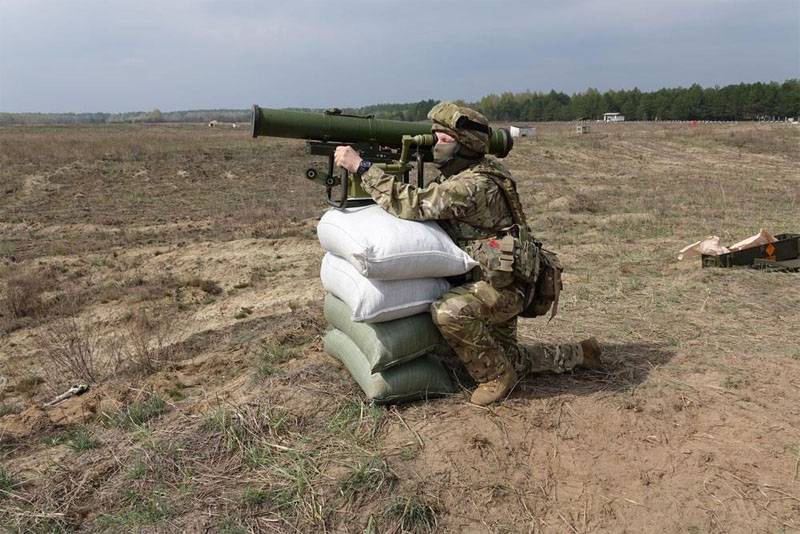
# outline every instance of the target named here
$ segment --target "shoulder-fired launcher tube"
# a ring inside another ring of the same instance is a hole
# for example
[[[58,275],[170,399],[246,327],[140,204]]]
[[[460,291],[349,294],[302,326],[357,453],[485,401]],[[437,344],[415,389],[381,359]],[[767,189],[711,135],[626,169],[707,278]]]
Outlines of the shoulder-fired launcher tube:
[[[322,112],[308,112],[267,109],[254,105],[252,115],[252,137],[265,136],[315,140],[337,143],[372,143],[383,145],[401,147],[403,135],[431,134],[431,123],[390,120]],[[492,129],[489,153],[499,157],[505,157],[513,146],[513,140],[508,129]]]

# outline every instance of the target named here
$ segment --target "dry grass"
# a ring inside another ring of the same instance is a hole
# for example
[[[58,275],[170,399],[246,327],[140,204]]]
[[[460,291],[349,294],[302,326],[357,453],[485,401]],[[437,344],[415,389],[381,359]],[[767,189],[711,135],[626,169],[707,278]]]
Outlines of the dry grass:
[[[47,288],[47,286],[40,276],[24,275],[11,276],[6,282],[6,288],[5,295],[3,300],[4,316],[8,316],[10,320],[32,318],[42,313],[44,309],[44,305],[41,295]]]
[[[97,337],[90,326],[82,325],[75,317],[52,322],[40,339],[40,344],[43,360],[50,365],[52,373],[51,381],[63,386],[65,378],[67,383],[88,382],[93,384],[106,377],[107,373],[100,369],[101,364]]]
[[[113,357],[116,362],[124,362],[128,371],[142,372],[149,374],[161,369],[174,367],[184,354],[176,338],[175,326],[166,315],[162,315],[142,312],[131,320],[124,336],[115,340],[115,353]]]
[[[119,378],[135,379],[152,374],[161,370],[174,368],[186,353],[176,337],[174,325],[166,316],[147,310],[143,310],[128,320],[128,324],[110,335],[101,336],[94,324],[71,316],[50,321],[36,340],[49,391],[55,395],[73,384],[82,383],[97,384]],[[15,386],[18,392],[24,393],[26,385],[33,378],[24,378]],[[37,386],[43,380],[36,376],[33,385]]]
[[[248,140],[246,132],[171,125],[0,129],[0,176],[8,202],[0,209],[1,314],[0,357],[5,379],[0,396],[0,524],[9,531],[422,532],[785,531],[798,529],[800,451],[798,401],[800,358],[794,341],[800,304],[796,274],[700,269],[698,264],[677,264],[673,256],[682,245],[713,233],[730,242],[765,227],[775,232],[800,230],[799,132],[784,125],[599,124],[590,135],[575,136],[571,125],[539,124],[539,138],[521,140],[508,160],[538,236],[560,254],[567,269],[559,316],[551,322],[525,319],[519,328],[522,339],[549,343],[596,334],[605,345],[605,369],[524,379],[505,403],[483,411],[455,397],[388,410],[366,404],[349,375],[321,353],[322,315],[318,274],[320,253],[312,231],[323,206],[321,191],[301,178],[311,161],[298,141]],[[87,394],[41,413],[32,408],[80,376],[95,383]],[[47,362],[60,362],[57,373],[45,372]]]
[[[36,320],[47,313],[47,308],[42,294],[52,288],[52,278],[47,273],[37,270],[31,272],[15,274],[8,277],[5,281],[5,290],[0,301],[0,330],[11,331],[30,325]]]

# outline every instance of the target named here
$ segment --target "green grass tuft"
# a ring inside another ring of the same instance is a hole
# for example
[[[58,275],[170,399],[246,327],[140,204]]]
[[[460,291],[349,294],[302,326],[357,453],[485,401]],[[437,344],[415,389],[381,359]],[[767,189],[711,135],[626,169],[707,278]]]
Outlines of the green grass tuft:
[[[89,428],[84,426],[79,426],[70,431],[66,441],[66,445],[75,452],[80,453],[96,448],[100,445],[99,440],[95,439],[93,431]]]
[[[741,377],[735,376],[727,376],[723,381],[721,385],[727,389],[738,389],[747,383],[745,379]]]
[[[270,500],[277,509],[293,511],[298,509],[304,505],[306,493],[311,489],[314,468],[309,458],[301,454],[289,453],[283,457],[289,460],[285,465],[274,465],[270,471],[277,481],[270,491]]]
[[[436,529],[437,523],[437,515],[438,511],[436,507],[419,500],[415,497],[407,497],[394,499],[384,512],[386,517],[397,522],[400,531],[405,532],[425,533],[432,532]]]
[[[400,458],[405,461],[409,461],[415,458],[419,455],[419,448],[415,446],[411,447],[407,447],[403,448],[400,452]]]
[[[262,489],[250,487],[252,488],[246,488],[242,496],[242,503],[248,507],[256,507],[267,502],[270,493]]]
[[[128,473],[128,477],[131,479],[136,480],[144,479],[148,471],[148,465],[140,459],[138,459]]]
[[[340,489],[343,495],[349,499],[357,499],[361,497],[366,497],[375,494],[385,487],[390,487],[396,482],[397,478],[385,460],[379,457],[369,457],[358,464],[353,470],[340,484]]]
[[[221,534],[248,534],[253,531],[250,530],[233,519],[229,518],[226,518],[219,522],[214,532]]]
[[[166,402],[156,395],[151,395],[148,399],[141,401],[133,402],[116,414],[105,414],[106,422],[112,426],[125,429],[134,429],[142,426],[148,421],[164,413],[166,409]]]
[[[240,451],[242,462],[246,467],[253,469],[274,466],[279,458],[276,450],[265,442],[273,443],[281,440],[281,436],[285,433],[292,420],[291,414],[282,409],[273,407],[265,409],[260,409],[254,412],[233,412],[220,408],[213,412],[206,422],[206,429],[221,434],[226,448],[229,452]]]
[[[209,295],[220,295],[224,292],[222,288],[216,281],[196,278],[193,278],[186,282],[186,285],[192,287],[196,287],[200,289]]]
[[[8,472],[4,467],[0,466],[0,501],[8,497],[14,485],[14,482],[11,476]]]
[[[171,516],[173,512],[166,492],[155,492],[150,495],[142,495],[132,490],[125,490],[122,495],[121,502],[128,507],[121,511],[111,514],[105,514],[99,517],[97,521],[99,526],[104,529],[114,531],[126,530],[131,531],[139,531],[143,525],[154,525]]]
[[[253,309],[248,307],[241,307],[240,310],[235,316],[236,319],[243,319],[248,317],[253,313]]]
[[[332,433],[337,434],[348,432],[355,433],[360,429],[365,429],[368,436],[373,436],[379,427],[385,416],[385,409],[373,404],[368,404],[358,399],[354,399],[349,401],[342,405],[338,411],[332,416],[327,426],[327,430]]]
[[[166,392],[171,399],[175,401],[180,401],[184,400],[188,397],[182,390],[182,388],[176,387],[170,387]]]
[[[257,375],[259,379],[265,379],[274,374],[277,370],[277,366],[294,358],[299,354],[298,348],[285,345],[272,341],[261,343],[259,350],[258,357],[258,368]]]

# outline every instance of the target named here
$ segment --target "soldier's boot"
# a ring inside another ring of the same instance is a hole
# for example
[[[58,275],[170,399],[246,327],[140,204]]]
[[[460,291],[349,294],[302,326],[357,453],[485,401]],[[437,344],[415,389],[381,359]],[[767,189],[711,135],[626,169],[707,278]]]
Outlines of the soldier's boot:
[[[602,367],[602,361],[600,358],[602,351],[602,347],[595,337],[592,337],[580,342],[583,355],[583,360],[578,366],[583,368],[592,369],[598,369]]]
[[[498,331],[498,321],[504,323],[514,316],[514,305],[519,299],[518,295],[511,291],[500,293],[484,281],[458,286],[445,294],[431,306],[432,318],[442,335],[464,365],[469,374],[479,385],[472,397],[473,403],[485,405],[505,397],[516,382],[516,372],[501,341],[505,333]]]
[[[513,367],[509,364],[502,374],[491,380],[479,384],[477,388],[472,393],[470,401],[474,404],[481,406],[486,406],[505,398],[517,382],[517,376]]]

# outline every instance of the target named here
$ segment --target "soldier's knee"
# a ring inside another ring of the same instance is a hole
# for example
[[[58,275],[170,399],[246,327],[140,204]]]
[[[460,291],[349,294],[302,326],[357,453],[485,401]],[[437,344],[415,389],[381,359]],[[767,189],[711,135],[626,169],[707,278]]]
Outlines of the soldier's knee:
[[[453,298],[444,298],[431,304],[431,314],[433,322],[438,326],[440,330],[447,330],[462,327],[465,322],[473,318],[473,306],[470,300],[461,295]]]
[[[434,323],[440,330],[444,327],[450,324],[453,320],[450,309],[443,301],[438,301],[431,304],[431,316]]]

